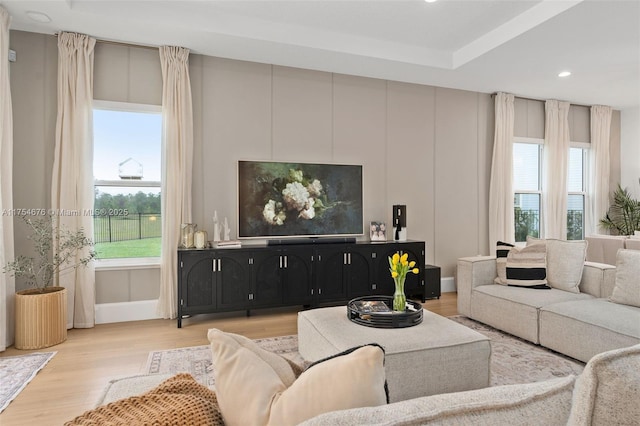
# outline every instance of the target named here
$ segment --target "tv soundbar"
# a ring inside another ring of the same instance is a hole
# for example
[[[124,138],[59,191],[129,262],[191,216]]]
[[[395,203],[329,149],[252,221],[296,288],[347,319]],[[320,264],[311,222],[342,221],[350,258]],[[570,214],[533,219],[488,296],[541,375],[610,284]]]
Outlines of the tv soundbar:
[[[271,246],[276,245],[295,245],[318,244],[325,244],[348,243],[356,243],[356,237],[315,237],[313,238],[298,238],[276,239],[271,239],[267,240],[267,245]]]

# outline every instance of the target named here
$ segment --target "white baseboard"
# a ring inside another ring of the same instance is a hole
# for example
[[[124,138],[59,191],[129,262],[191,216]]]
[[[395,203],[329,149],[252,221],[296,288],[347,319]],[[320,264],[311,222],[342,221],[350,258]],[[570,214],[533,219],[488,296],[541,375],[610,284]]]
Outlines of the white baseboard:
[[[441,279],[441,293],[454,292],[456,292],[456,289],[454,277],[444,277],[442,278]]]
[[[154,319],[160,318],[156,312],[158,300],[152,300],[98,304],[95,305],[95,314],[96,324],[114,323],[118,322],[135,321]]]

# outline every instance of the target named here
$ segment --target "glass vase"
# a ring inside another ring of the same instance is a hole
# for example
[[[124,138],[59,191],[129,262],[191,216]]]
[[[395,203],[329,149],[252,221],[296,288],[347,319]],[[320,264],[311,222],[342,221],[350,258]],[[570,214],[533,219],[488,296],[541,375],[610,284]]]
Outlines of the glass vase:
[[[405,277],[401,278],[394,278],[395,284],[395,290],[393,300],[393,311],[404,312],[406,308],[406,297],[404,291]]]

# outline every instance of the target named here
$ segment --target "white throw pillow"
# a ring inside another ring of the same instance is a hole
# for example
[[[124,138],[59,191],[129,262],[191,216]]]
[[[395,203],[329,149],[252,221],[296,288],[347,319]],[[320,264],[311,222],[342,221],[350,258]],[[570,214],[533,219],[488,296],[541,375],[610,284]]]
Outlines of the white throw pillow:
[[[586,258],[587,244],[585,240],[568,241],[553,239],[549,239],[545,240],[527,237],[527,246],[535,244],[546,244],[547,262],[547,280],[550,287],[574,293],[580,293],[579,286],[581,280]]]
[[[617,254],[616,266],[615,285],[610,300],[613,302],[638,307],[640,307],[640,250],[620,249]]]
[[[289,386],[284,383],[265,359],[255,353],[250,345],[241,345],[237,336],[212,328],[208,334],[211,345],[218,403],[226,424],[231,426],[238,425],[294,425],[323,413],[343,409],[382,405],[387,403],[385,387],[384,352],[379,346],[364,346],[349,352],[312,365],[306,370]]]

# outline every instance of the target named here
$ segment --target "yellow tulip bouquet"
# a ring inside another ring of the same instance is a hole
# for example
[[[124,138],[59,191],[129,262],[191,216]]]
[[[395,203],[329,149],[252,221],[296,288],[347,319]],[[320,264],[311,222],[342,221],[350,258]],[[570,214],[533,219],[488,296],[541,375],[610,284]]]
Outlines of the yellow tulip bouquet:
[[[415,261],[408,261],[408,253],[405,253],[401,255],[397,252],[392,256],[388,258],[391,275],[395,283],[395,290],[393,302],[393,310],[396,311],[404,312],[406,308],[406,296],[404,292],[404,285],[408,271],[414,274],[419,274],[419,269],[415,267],[416,263]]]

